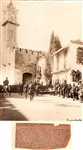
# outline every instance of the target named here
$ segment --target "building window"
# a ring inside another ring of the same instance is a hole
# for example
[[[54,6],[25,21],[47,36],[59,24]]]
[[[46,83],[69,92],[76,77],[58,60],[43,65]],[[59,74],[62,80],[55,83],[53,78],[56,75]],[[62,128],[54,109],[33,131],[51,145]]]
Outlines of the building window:
[[[66,69],[66,61],[64,61],[64,69]]]
[[[67,54],[67,49],[65,49],[64,52],[64,69],[66,69],[66,64],[67,66],[66,62],[67,64],[66,60]]]
[[[11,40],[13,37],[13,30],[11,30]]]
[[[55,69],[59,70],[59,54],[57,54],[57,68]]]
[[[6,30],[4,33],[4,40],[6,40]]]

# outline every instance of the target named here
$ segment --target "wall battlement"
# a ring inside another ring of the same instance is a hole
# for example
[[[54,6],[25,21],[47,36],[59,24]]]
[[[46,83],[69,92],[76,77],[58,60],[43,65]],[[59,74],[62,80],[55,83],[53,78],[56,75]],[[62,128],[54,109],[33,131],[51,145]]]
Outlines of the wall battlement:
[[[26,65],[27,64],[31,64],[36,65],[39,59],[40,58],[44,56],[45,56],[46,53],[42,51],[37,51],[29,49],[19,48],[18,47],[13,49],[15,49],[15,63],[16,65],[20,65],[20,67],[25,64]]]
[[[44,56],[45,56],[46,53],[40,50],[40,51],[28,49],[20,48],[16,47],[18,48],[13,47],[13,49],[14,49],[20,54],[21,53],[22,54],[26,54],[27,56],[27,54],[41,57]]]

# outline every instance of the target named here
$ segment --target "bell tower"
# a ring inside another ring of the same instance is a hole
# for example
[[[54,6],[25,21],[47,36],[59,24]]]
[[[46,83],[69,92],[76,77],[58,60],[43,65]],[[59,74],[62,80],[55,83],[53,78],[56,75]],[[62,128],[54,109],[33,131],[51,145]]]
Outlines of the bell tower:
[[[10,2],[3,11],[3,21],[2,28],[3,26],[2,33],[2,82],[7,76],[9,80],[10,85],[11,84],[14,84],[15,76],[15,49],[17,46],[17,28],[19,25],[17,21],[17,19],[18,9],[17,11],[13,4],[11,0],[10,1]]]

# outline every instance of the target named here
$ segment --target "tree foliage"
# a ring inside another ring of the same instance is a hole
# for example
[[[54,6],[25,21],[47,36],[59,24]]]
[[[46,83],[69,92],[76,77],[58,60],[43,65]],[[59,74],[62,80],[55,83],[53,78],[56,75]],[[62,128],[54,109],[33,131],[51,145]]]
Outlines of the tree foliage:
[[[75,40],[71,40],[70,42],[75,43],[73,44],[78,44],[83,45],[83,42],[79,39]]]
[[[51,67],[49,59],[49,55],[47,53],[45,60],[46,58],[46,66],[44,72],[44,74],[47,79],[51,79]]]
[[[60,49],[61,47],[62,49],[61,43],[59,37],[54,35],[54,30],[51,35],[49,49],[49,53],[52,54],[56,51]]]
[[[60,43],[59,37],[54,35],[54,31],[53,31],[50,38],[50,42],[48,54],[46,56],[46,66],[44,72],[45,77],[49,80],[50,79],[51,81],[52,74],[51,76],[51,71],[53,66],[51,64],[51,60],[52,62],[50,55],[51,53],[52,55],[55,51],[59,50],[62,46],[61,45],[61,41]]]

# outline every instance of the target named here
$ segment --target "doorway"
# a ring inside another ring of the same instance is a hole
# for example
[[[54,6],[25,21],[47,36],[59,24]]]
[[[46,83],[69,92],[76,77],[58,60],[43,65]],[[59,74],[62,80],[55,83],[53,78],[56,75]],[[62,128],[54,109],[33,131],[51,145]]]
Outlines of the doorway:
[[[25,81],[30,82],[32,79],[32,74],[30,73],[23,73],[23,84]]]

